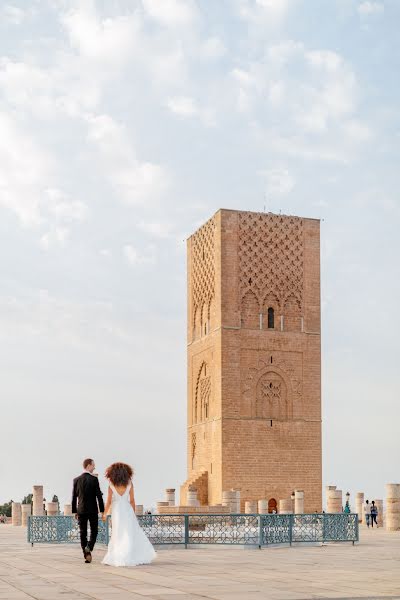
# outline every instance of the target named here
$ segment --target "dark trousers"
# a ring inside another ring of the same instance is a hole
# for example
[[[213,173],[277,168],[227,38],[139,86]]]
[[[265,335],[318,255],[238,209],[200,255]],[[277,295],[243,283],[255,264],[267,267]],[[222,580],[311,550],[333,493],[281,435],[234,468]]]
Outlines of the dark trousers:
[[[374,521],[376,524],[378,528],[377,519],[377,514],[371,513],[371,523],[373,528]]]
[[[86,513],[84,514],[79,514],[78,516],[80,535],[81,546],[84,551],[87,545],[92,552],[95,545],[97,537],[98,531],[98,513]],[[90,538],[89,543],[87,537],[87,531],[88,521],[90,525]]]

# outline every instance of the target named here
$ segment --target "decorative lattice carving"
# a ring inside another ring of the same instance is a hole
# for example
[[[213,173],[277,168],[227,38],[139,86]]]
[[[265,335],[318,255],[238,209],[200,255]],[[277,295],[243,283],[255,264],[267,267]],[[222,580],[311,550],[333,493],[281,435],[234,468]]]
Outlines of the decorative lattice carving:
[[[202,323],[206,316],[209,319],[210,305],[215,295],[215,221],[213,217],[203,225],[191,238],[192,242],[191,246],[192,250],[191,259],[192,259],[191,278],[192,300],[192,313],[193,325],[195,324],[196,316],[201,315]]]
[[[273,308],[283,311],[288,297],[292,306],[295,301],[300,311],[303,304],[303,273],[304,269],[303,254],[303,223],[301,218],[259,213],[241,212],[239,216],[239,268],[240,300],[247,299],[250,291],[254,294],[260,307],[260,312],[265,312],[270,302],[274,301]],[[279,306],[275,306],[276,301]]]

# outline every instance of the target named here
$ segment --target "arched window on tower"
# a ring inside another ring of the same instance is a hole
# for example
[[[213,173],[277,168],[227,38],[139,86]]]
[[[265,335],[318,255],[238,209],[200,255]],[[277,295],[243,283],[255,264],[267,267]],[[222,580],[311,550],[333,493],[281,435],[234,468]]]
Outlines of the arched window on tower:
[[[268,310],[268,329],[274,329],[274,309],[271,307],[269,307]]]

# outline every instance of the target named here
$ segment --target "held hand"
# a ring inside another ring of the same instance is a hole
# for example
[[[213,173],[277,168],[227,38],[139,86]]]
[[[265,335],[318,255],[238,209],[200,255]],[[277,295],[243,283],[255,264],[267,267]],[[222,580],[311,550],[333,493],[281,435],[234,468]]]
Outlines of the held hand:
[[[105,522],[106,522],[107,518],[107,516],[104,512],[101,516],[102,521]]]
[[[76,513],[75,512],[74,516],[77,521],[78,519],[78,514]]]

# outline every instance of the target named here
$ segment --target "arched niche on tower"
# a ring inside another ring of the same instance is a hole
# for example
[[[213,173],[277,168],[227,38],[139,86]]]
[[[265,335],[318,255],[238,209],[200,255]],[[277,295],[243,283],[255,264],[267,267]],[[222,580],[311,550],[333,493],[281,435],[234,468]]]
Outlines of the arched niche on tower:
[[[252,290],[248,290],[243,297],[241,303],[241,327],[247,329],[260,329],[260,309],[259,302],[255,294]]]
[[[282,313],[279,300],[277,294],[270,292],[264,298],[262,304],[262,326],[263,330],[280,330],[280,317]],[[272,314],[272,327],[271,324],[271,312]]]
[[[194,396],[194,404],[192,412],[192,420],[193,424],[206,421],[210,418],[211,406],[211,375],[210,368],[207,362],[203,361],[198,372]]]
[[[284,303],[283,309],[284,321],[284,330],[292,332],[300,332],[302,329],[302,319],[301,302],[294,294],[290,294],[286,299]]]
[[[276,420],[283,421],[293,418],[293,409],[290,385],[285,376],[278,368],[267,368],[260,372],[255,384],[252,407],[252,417],[268,420]]]

